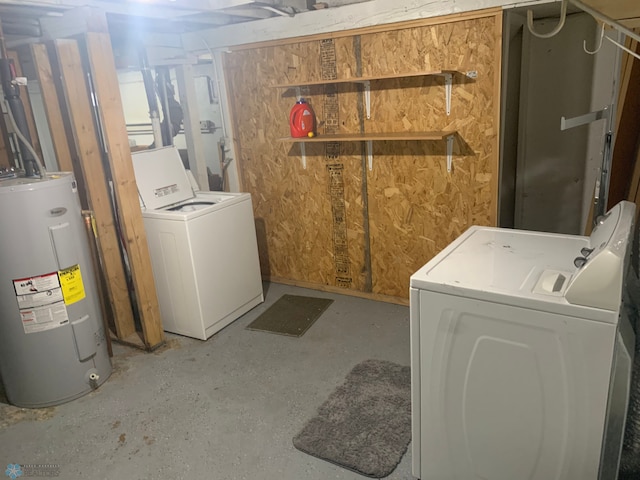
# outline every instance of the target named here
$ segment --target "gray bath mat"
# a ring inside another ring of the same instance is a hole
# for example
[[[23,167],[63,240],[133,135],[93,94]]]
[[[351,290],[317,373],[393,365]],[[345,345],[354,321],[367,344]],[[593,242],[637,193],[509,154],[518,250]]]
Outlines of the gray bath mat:
[[[297,337],[302,336],[327,308],[334,300],[324,298],[300,296],[285,294],[249,325],[246,328],[250,330],[257,330]]]
[[[317,413],[293,439],[293,445],[301,451],[370,477],[381,478],[390,474],[396,467],[405,453],[411,438],[411,404],[410,367],[404,367],[387,361],[367,360],[357,365],[348,375],[344,384],[338,387],[320,407]]]

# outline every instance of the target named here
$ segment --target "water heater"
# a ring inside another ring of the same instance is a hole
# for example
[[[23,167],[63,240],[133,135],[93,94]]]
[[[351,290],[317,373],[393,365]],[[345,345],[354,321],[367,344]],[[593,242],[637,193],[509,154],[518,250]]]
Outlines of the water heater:
[[[34,408],[55,405],[80,397],[103,383],[112,372],[107,349],[91,255],[74,178],[71,173],[51,173],[42,178],[17,177],[0,179],[0,374],[9,402],[17,406]]]

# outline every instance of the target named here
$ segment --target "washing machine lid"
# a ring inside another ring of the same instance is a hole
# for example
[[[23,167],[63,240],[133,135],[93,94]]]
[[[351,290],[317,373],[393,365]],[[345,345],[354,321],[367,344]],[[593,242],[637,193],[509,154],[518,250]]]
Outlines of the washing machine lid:
[[[178,151],[174,146],[136,152],[132,154],[133,165],[139,193],[145,207],[152,210],[159,209],[191,199],[195,196]]]

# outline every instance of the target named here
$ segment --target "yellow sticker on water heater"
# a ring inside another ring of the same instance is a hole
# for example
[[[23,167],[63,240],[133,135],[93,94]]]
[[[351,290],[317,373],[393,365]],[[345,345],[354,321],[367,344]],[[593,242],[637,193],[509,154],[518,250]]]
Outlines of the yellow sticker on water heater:
[[[58,274],[65,304],[70,305],[79,301],[86,297],[80,269],[79,265],[76,265],[59,271]]]

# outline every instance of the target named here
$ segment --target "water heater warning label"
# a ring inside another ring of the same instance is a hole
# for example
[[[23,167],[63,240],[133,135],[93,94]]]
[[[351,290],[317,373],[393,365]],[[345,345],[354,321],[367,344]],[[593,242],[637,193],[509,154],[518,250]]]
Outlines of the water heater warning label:
[[[60,271],[59,270],[58,275],[64,299],[65,305],[70,305],[83,299],[86,297],[79,264],[74,266]]]
[[[58,272],[38,276],[13,280],[14,288],[24,330],[26,334],[44,331],[62,326],[70,322],[68,316]]]
[[[56,272],[28,278],[13,280],[15,290],[17,295],[26,295],[48,291],[55,288],[60,288],[57,271]]]

